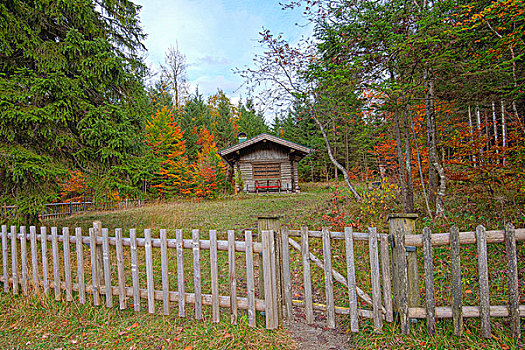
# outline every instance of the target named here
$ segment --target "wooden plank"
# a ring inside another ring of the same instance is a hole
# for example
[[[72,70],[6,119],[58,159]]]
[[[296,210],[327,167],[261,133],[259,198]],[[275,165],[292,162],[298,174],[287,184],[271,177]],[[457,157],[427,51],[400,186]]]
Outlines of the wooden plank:
[[[487,230],[486,233],[487,239],[487,243],[505,243],[505,230]],[[433,234],[431,238],[432,246],[445,246],[450,244],[450,233],[439,233],[437,234]],[[459,232],[459,241],[461,245],[476,244],[476,234],[475,230],[470,232]],[[422,247],[422,235],[411,235],[406,237],[406,245],[411,246]],[[516,241],[525,241],[525,229],[516,229],[515,231]]]
[[[27,245],[26,227],[21,225],[20,230],[20,244],[21,256],[20,254],[21,260],[21,275],[22,293],[24,296],[28,296],[28,279],[27,256]]]
[[[131,265],[132,279],[134,307],[134,311],[140,311],[140,304],[139,283],[139,276],[138,263],[137,250],[136,229],[130,229],[130,253]]]
[[[167,229],[160,229],[161,249],[161,268],[162,280],[163,302],[163,315],[169,315],[169,286],[168,267],[167,244]]]
[[[228,252],[229,270],[230,304],[231,324],[237,325],[237,289],[236,276],[235,251],[235,230],[228,230],[228,244],[229,248]]]
[[[491,338],[490,306],[489,291],[488,259],[487,253],[486,232],[485,227],[481,225],[476,228],[478,261],[478,271],[480,290],[479,288],[480,296],[481,322],[482,334],[483,338]]]
[[[61,289],[60,266],[59,257],[58,236],[58,232],[57,227],[51,227],[52,239],[52,252],[53,274],[54,279],[53,284],[55,299],[57,301],[61,300]]]
[[[9,282],[8,284],[9,278],[8,257],[8,248],[7,227],[6,225],[2,225],[2,258],[3,266],[2,264],[3,270],[3,278],[4,292],[8,293],[9,289]]]
[[[118,277],[119,299],[119,309],[122,310],[127,308],[127,304],[125,292],[125,275],[124,258],[122,242],[122,228],[115,228],[115,236],[116,240],[115,244],[116,248],[117,273]]]
[[[292,292],[290,267],[289,246],[289,242],[288,227],[284,226],[281,230],[282,239],[281,240],[282,248],[281,246],[282,258],[282,273],[283,281],[284,303],[284,310],[285,318],[289,324],[292,320]]]
[[[228,251],[228,244],[227,240],[217,240],[217,251]],[[238,252],[245,252],[245,241],[235,241],[235,250]],[[210,250],[210,241],[200,239],[200,250]],[[183,249],[193,249],[193,243],[191,239],[183,239]],[[253,251],[258,253],[262,251],[262,244],[258,242],[253,242]],[[176,249],[176,239],[168,239],[167,241],[168,249]],[[151,242],[153,248],[160,248],[161,244],[160,239],[152,238]],[[144,247],[145,243],[144,238],[136,238],[136,247]],[[130,246],[130,238],[123,238],[123,246]],[[115,237],[109,237],[110,245],[115,245]],[[88,244],[90,239],[84,238],[84,243]],[[99,241],[100,249],[101,247],[102,237],[100,237]]]
[[[44,225],[41,228],[41,242],[42,264],[42,271],[43,289],[45,296],[49,295],[49,281],[48,274],[49,268],[48,268],[47,245],[47,229]]]
[[[82,234],[81,227],[76,227],[75,230],[76,245],[77,267],[77,280],[78,286],[79,300],[80,304],[85,304],[85,287],[84,268],[83,249]]]
[[[66,295],[66,301],[73,301],[72,288],[71,265],[70,252],[70,236],[68,227],[63,227],[62,231],[63,235],[63,241],[64,263],[64,275]]]
[[[94,247],[96,253],[96,257],[97,263],[96,263],[99,285],[99,293],[102,294],[101,285],[102,287],[102,282],[105,279],[104,274],[104,258],[102,240],[102,222],[98,220],[93,222],[93,227],[95,231],[96,243]]]
[[[519,296],[520,298],[518,281],[517,258],[516,249],[515,230],[514,226],[510,223],[505,226],[505,241],[506,247],[507,267],[509,302],[510,320],[512,335],[515,338],[520,338],[521,336],[519,308]]]
[[[218,273],[217,245],[216,230],[209,230],[210,242],[210,263],[211,281],[212,303],[212,321],[217,323],[220,321],[219,298]]]
[[[31,247],[32,267],[33,283],[33,287],[36,293],[39,294],[40,292],[39,270],[38,259],[37,245],[36,228],[36,227],[31,225],[30,230],[30,241]]]
[[[454,335],[461,336],[463,331],[462,301],[461,267],[460,258],[459,232],[456,226],[452,226],[450,234],[450,242],[451,264],[451,281],[453,305],[452,306],[453,313]]]
[[[246,255],[246,267],[247,289],[247,297],[248,305],[247,309],[248,319],[248,324],[251,328],[256,326],[255,307],[255,294],[254,271],[253,261],[252,238],[252,231],[245,231]]]
[[[313,304],[311,277],[310,260],[309,251],[308,232],[308,228],[303,226],[301,229],[301,249],[303,268],[304,294],[306,322],[311,325],[314,321],[313,308],[312,302]]]
[[[433,260],[433,252],[431,242],[431,231],[427,226],[423,230],[423,247],[424,259],[425,281],[425,293],[426,297],[425,302],[427,318],[427,331],[431,336],[435,336],[435,292],[434,283]]]
[[[152,248],[151,241],[151,229],[144,229],[145,243],[145,259],[147,280],[148,302],[148,312],[152,314],[155,313],[154,285],[153,274]]]
[[[203,318],[202,313],[202,296],[201,277],[200,254],[200,233],[198,229],[192,229],[193,253],[193,268],[194,282],[195,304],[195,318],[200,321]]]
[[[183,233],[181,229],[177,229],[176,232],[177,249],[176,247],[177,255],[177,284],[179,296],[178,307],[178,317],[185,317],[185,298],[184,293],[185,295],[184,274],[184,267],[183,244]]]
[[[386,322],[393,322],[393,314],[392,295],[391,274],[390,265],[389,246],[388,237],[383,235],[384,236],[380,236],[380,250],[381,268],[381,272],[383,288],[383,298],[384,306],[386,310],[385,317]]]
[[[263,254],[264,293],[265,294],[266,318],[266,329],[277,329],[279,322],[277,302],[278,302],[276,289],[277,285],[277,277],[275,271],[275,258],[274,235],[274,230],[266,230],[262,232]]]
[[[508,305],[494,305],[490,307],[490,317],[509,317],[510,314]],[[462,313],[464,318],[481,318],[481,311],[479,306],[462,306]],[[436,318],[453,318],[453,312],[452,307],[437,307],[435,312]],[[426,318],[426,312],[425,308],[409,308],[409,314],[410,318]],[[520,305],[519,310],[520,317],[525,317],[525,305]]]
[[[111,308],[113,305],[112,301],[111,271],[110,257],[109,246],[109,233],[107,228],[102,228],[102,235],[103,263],[105,291],[106,307]]]
[[[95,306],[98,306],[100,302],[99,299],[99,277],[97,264],[96,243],[96,236],[94,228],[89,228],[90,246],[91,271],[92,277],[92,284],[93,302]]]
[[[13,294],[18,294],[19,285],[18,268],[18,250],[17,237],[16,228],[15,226],[11,226],[11,252],[12,272],[12,276]]]
[[[356,288],[355,269],[354,259],[353,236],[353,231],[352,227],[345,227],[345,244],[346,252],[347,274],[348,285],[349,301],[350,327],[351,331],[355,333],[359,332],[358,315],[357,311],[358,309]]]
[[[331,250],[330,233],[327,227],[322,227],[323,238],[322,236],[323,246],[324,266],[325,290],[327,309],[327,323],[329,328],[335,328],[335,304],[333,292],[332,266],[331,255]]]
[[[381,310],[381,295],[379,263],[378,248],[377,231],[376,227],[369,227],[370,238],[369,239],[369,252],[371,272],[372,297],[373,303],[373,309],[374,331],[380,333],[383,326]]]
[[[393,280],[397,282],[394,285],[394,302],[395,310],[398,313],[402,334],[409,334],[410,330],[410,325],[408,315],[408,279],[407,262],[405,240],[405,233],[403,229],[399,228],[393,230],[391,243],[392,249],[393,271]]]

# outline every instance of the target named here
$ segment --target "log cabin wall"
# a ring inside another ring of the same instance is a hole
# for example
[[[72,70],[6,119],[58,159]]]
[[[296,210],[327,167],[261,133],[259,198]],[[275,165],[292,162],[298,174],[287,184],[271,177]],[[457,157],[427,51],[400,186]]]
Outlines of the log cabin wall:
[[[243,182],[243,190],[249,192],[255,192],[255,185],[256,177],[254,173],[254,168],[259,168],[263,165],[270,165],[278,164],[280,168],[280,175],[278,178],[281,182],[281,191],[293,191],[295,186],[293,180],[297,177],[293,175],[294,168],[289,158],[289,153],[287,149],[279,145],[269,142],[263,142],[254,145],[246,149],[242,150],[239,159],[239,165]],[[268,180],[277,180],[276,176],[271,175],[267,178],[261,177],[259,181]]]

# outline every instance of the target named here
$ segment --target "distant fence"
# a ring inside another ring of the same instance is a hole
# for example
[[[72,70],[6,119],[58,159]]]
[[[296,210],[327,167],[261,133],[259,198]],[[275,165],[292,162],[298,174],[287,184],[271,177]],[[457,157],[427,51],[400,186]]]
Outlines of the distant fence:
[[[106,211],[130,209],[131,208],[144,206],[145,200],[129,200],[128,199],[119,202],[109,201],[101,201],[97,202],[95,201],[52,203],[45,204],[39,216],[40,219],[54,218],[64,216],[68,216],[80,213],[95,211]],[[8,206],[3,206],[1,207],[1,216],[8,219],[16,210],[16,206],[12,205]]]
[[[514,229],[511,224],[501,231],[487,231],[481,226],[474,232],[459,232],[454,226],[449,233],[432,234],[428,228],[421,234],[415,234],[415,217],[398,215],[389,219],[389,234],[382,234],[372,227],[365,233],[353,232],[352,228],[345,228],[344,232],[332,232],[325,228],[316,232],[303,227],[299,231],[280,226],[279,218],[259,218],[257,236],[250,229],[242,232],[209,230],[204,240],[199,230],[173,230],[174,239],[168,239],[168,230],[160,229],[158,238],[153,238],[151,229],[144,230],[144,237],[137,237],[136,229],[124,230],[117,228],[112,236],[98,221],[84,236],[81,228],[76,228],[70,235],[69,228],[43,227],[13,227],[2,226],[2,273],[0,279],[6,292],[26,294],[30,292],[50,294],[52,289],[56,300],[72,301],[75,293],[80,303],[85,303],[90,293],[95,306],[105,301],[106,307],[113,307],[113,296],[118,296],[120,309],[126,309],[131,302],[135,311],[139,311],[142,303],[150,313],[156,313],[156,304],[162,304],[162,313],[166,315],[177,305],[179,317],[188,317],[188,305],[192,305],[195,319],[203,319],[203,305],[211,306],[212,322],[220,322],[220,308],[229,309],[229,321],[235,325],[238,320],[238,310],[246,310],[249,327],[256,325],[256,311],[265,311],[265,328],[274,329],[291,321],[297,309],[304,310],[303,316],[309,324],[323,318],[329,328],[335,328],[337,315],[349,318],[351,332],[359,332],[361,319],[372,319],[375,331],[380,332],[384,322],[400,321],[402,333],[410,333],[410,318],[426,318],[428,333],[435,334],[435,318],[452,318],[456,335],[462,335],[463,317],[480,317],[483,337],[491,337],[490,317],[509,317],[513,336],[520,337],[520,317],[525,317],[525,305],[519,305],[519,297],[516,242],[525,241],[525,229]],[[508,305],[489,305],[487,243],[505,243],[508,283]],[[477,244],[480,306],[464,306],[462,300],[462,283],[459,249],[464,244]],[[434,286],[433,247],[450,246],[450,251],[452,298],[450,306],[436,307]],[[424,256],[425,306],[421,307],[417,255],[417,247],[422,247]],[[71,258],[72,250],[76,250],[76,267]],[[220,241],[219,234],[227,238]],[[51,241],[51,253],[47,248]]]

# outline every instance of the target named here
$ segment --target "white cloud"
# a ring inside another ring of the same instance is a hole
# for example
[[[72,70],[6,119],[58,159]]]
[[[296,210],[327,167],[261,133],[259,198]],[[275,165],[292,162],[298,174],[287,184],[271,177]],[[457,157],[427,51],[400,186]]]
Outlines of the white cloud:
[[[311,29],[302,28],[294,25],[300,20],[300,11],[282,11],[277,1],[244,0],[135,0],[143,7],[140,14],[145,32],[148,34],[145,44],[149,52],[146,62],[153,67],[164,61],[164,54],[170,46],[177,46],[182,53],[186,55],[188,65],[187,72],[189,82],[193,88],[199,85],[199,91],[205,95],[212,95],[220,88],[230,97],[239,96],[241,92],[237,91],[243,82],[241,78],[233,73],[232,69],[236,67],[242,68],[251,65],[254,54],[261,51],[258,43],[260,30],[264,27],[276,33],[283,32],[285,37],[294,42],[304,33],[311,33]]]

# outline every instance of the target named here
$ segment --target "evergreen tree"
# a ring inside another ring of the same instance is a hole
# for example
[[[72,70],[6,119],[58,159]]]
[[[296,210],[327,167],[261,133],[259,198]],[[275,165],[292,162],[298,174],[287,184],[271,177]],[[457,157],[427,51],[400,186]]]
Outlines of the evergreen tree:
[[[0,74],[0,182],[2,186],[2,196],[5,201],[18,204],[21,211],[34,222],[41,203],[57,198],[57,179],[66,174],[68,169],[86,169],[86,175],[102,178],[111,167],[125,163],[130,154],[139,153],[143,111],[146,104],[141,78],[145,69],[139,57],[142,46],[143,35],[138,18],[138,7],[130,1],[41,1],[17,0],[0,4]],[[112,183],[106,183],[104,187],[111,187]]]

